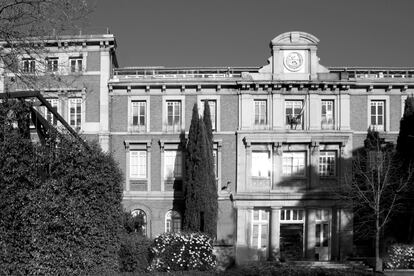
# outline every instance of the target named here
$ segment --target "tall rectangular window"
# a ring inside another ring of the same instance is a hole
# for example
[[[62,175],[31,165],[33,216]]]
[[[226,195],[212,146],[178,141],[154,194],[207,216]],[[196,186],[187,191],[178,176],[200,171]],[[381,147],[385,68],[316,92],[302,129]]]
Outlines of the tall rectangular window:
[[[285,101],[285,109],[286,123],[286,127],[292,129],[303,129],[303,102],[299,100],[288,100],[290,101]]]
[[[50,111],[45,107],[45,110],[44,115],[48,122],[53,125],[56,126],[57,124],[57,117]],[[58,112],[58,108],[59,100],[57,99],[47,99],[47,100],[52,107],[54,111]]]
[[[165,150],[164,155],[164,179],[172,179],[170,178],[181,179],[182,177],[182,152],[178,150]]]
[[[147,177],[147,152],[143,150],[131,150],[129,154],[130,160],[129,164],[130,170],[130,178],[139,179],[146,179]]]
[[[267,124],[267,101],[265,100],[254,100],[254,125],[257,125],[262,126]]]
[[[35,71],[35,60],[30,58],[26,58],[28,59],[23,59],[22,64],[22,71],[25,73],[34,73]]]
[[[167,130],[176,131],[180,131],[181,129],[181,119],[182,121],[181,114],[181,101],[168,101],[166,102],[167,106]]]
[[[322,129],[334,129],[334,101],[332,100],[322,100],[321,120],[321,125]]]
[[[131,102],[132,116],[132,122],[131,120],[133,130],[144,130],[146,126],[146,102],[144,101],[133,101]]]
[[[370,122],[371,120],[371,126],[374,130],[379,131],[384,131],[385,129],[385,101],[379,100],[374,100],[370,102],[371,111],[370,109],[371,113],[370,115],[371,117]]]
[[[83,70],[83,61],[82,57],[78,57],[74,58],[70,58],[70,71],[73,72],[82,72]]]
[[[211,122],[212,124],[212,129],[213,131],[217,130],[216,124],[217,112],[217,101],[215,100],[202,100],[201,102],[201,106],[200,108],[202,116],[204,113],[204,108],[205,102],[209,102],[208,103],[210,111]]]
[[[291,176],[302,177],[306,176],[306,160],[305,162],[306,157],[306,153],[304,152],[283,152],[283,175],[286,176]]]
[[[269,212],[270,211],[261,209],[262,210],[253,210],[252,215],[252,223],[251,240],[251,244],[253,248],[258,249],[262,249],[264,250],[268,248],[269,242]]]
[[[82,98],[73,98],[69,99],[69,124],[75,129],[80,129],[81,125],[82,109]]]
[[[47,58],[47,71],[50,72],[57,72],[58,70],[58,58]]]
[[[320,152],[319,161],[319,173],[321,177],[337,176],[336,175],[336,152],[334,151],[322,151]]]

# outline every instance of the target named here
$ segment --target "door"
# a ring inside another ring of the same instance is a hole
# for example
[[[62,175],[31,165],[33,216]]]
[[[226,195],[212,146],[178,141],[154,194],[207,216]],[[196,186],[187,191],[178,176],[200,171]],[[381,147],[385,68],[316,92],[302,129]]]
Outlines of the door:
[[[317,210],[316,214],[315,233],[315,256],[316,260],[323,261],[330,261],[330,246],[331,242],[330,239],[331,235],[330,230],[330,214],[329,210]]]

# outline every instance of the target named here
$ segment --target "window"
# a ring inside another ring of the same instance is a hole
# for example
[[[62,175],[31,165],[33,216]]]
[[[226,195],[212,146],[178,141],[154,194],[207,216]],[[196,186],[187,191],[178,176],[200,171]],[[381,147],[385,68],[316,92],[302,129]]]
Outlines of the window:
[[[334,101],[332,100],[322,100],[321,120],[321,125],[322,129],[334,129]]]
[[[178,150],[165,150],[164,155],[164,178],[166,179],[177,178],[181,179],[182,177],[182,152]]]
[[[335,176],[336,174],[336,152],[334,151],[322,151],[320,152],[319,163],[319,172],[320,176],[324,177]]]
[[[180,131],[181,129],[181,101],[168,101],[166,102],[167,106],[167,130],[172,131]]]
[[[58,58],[47,58],[47,71],[50,72],[57,72],[58,70]]]
[[[53,115],[54,114],[45,107],[44,109],[45,109],[44,115],[47,121],[54,126],[58,125],[57,124],[57,117]],[[54,111],[58,112],[58,108],[59,100],[57,99],[47,99],[47,100],[52,107]]]
[[[130,159],[129,165],[130,167],[130,178],[139,179],[146,179],[147,177],[147,151],[141,150],[132,150],[129,155]]]
[[[144,101],[132,101],[131,104],[132,119],[131,124],[132,130],[141,131],[145,130],[146,128],[146,102]]]
[[[371,110],[370,119],[370,127],[377,131],[384,131],[385,129],[385,102],[380,100],[374,100],[370,102],[371,107],[370,112]]]
[[[137,232],[144,236],[147,236],[147,217],[146,213],[143,210],[139,209],[135,209],[137,210],[133,210],[131,213],[133,217],[134,218],[133,223],[134,232]]]
[[[280,213],[280,220],[285,223],[288,222],[294,222],[292,223],[303,222],[304,220],[304,210],[298,209],[282,209]]]
[[[73,98],[69,99],[69,124],[75,129],[80,129],[81,127],[81,120],[82,114],[81,116],[82,108],[82,99],[80,98]]]
[[[286,101],[285,104],[286,125],[287,128],[294,129],[298,129],[296,128],[302,129],[303,127],[303,102],[301,101]]]
[[[286,176],[291,176],[306,177],[305,162],[306,153],[304,152],[283,152],[283,175]]]
[[[73,72],[82,72],[83,70],[83,61],[82,57],[77,57],[75,58],[71,58],[69,59],[70,63],[70,71]]]
[[[181,230],[182,218],[179,212],[172,210],[171,210],[167,212],[165,218],[165,232],[180,232]]]
[[[267,125],[267,101],[265,100],[255,100],[254,103],[254,125],[259,126]]]
[[[271,174],[271,159],[270,152],[266,151],[253,151],[252,154],[252,175],[253,177],[262,178],[270,178]]]
[[[35,60],[33,59],[23,59],[23,66],[22,71],[25,73],[34,73],[35,71]]]
[[[217,115],[217,104],[216,100],[201,100],[201,104],[200,111],[202,116],[204,113],[204,108],[205,102],[208,102],[209,107],[212,126],[212,130],[215,131],[217,130],[216,117],[217,119],[216,113]]]
[[[269,242],[269,211],[267,210],[253,210],[252,215],[252,223],[251,240],[251,244],[253,248],[258,249],[267,249]]]

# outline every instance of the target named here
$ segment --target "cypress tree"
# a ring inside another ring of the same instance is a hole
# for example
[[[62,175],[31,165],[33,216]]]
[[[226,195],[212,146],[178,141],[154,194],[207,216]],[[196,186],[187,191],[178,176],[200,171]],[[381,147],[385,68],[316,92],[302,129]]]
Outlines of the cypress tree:
[[[207,109],[209,125],[206,129],[205,120],[199,119],[198,108],[196,103],[193,108],[193,112],[186,149],[185,166],[185,182],[184,193],[185,201],[184,224],[184,229],[188,231],[200,231],[208,234],[215,238],[217,229],[217,190],[215,181],[212,146],[211,119]]]
[[[404,205],[405,209],[401,215],[401,217],[397,217],[394,221],[399,222],[397,224],[397,228],[407,229],[407,233],[404,242],[410,243],[414,242],[414,211],[414,205],[413,201],[414,197],[414,180],[412,179],[412,175],[408,175],[414,166],[414,97],[410,96],[405,101],[404,113],[400,123],[400,129],[397,141],[397,154],[401,161],[400,176],[410,177],[410,183],[408,190],[405,194],[405,198],[406,200]]]
[[[206,197],[208,210],[205,214],[206,226],[205,232],[209,233],[212,237],[216,237],[217,233],[217,221],[218,211],[217,190],[215,170],[214,166],[213,145],[213,136],[211,118],[210,110],[209,106],[208,101],[205,101],[204,104],[203,123],[204,121],[206,134],[205,136],[207,148],[206,157],[207,157],[206,164],[207,173],[205,192],[203,195]]]
[[[195,180],[195,171],[197,170],[199,155],[197,144],[197,137],[199,129],[199,120],[198,108],[196,103],[193,108],[192,117],[188,138],[185,150],[185,171],[184,192],[185,204],[184,217],[183,228],[188,231],[200,231],[200,215],[198,209],[199,204],[198,199],[196,192],[197,188],[197,184]]]

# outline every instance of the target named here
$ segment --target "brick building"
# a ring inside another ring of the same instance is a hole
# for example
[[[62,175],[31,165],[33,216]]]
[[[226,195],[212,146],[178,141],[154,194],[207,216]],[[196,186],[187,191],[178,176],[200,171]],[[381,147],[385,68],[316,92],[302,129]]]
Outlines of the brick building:
[[[118,68],[115,53],[116,42],[112,35],[66,37],[50,42],[50,60],[57,59],[58,65],[64,67],[58,73],[64,77],[78,76],[68,86],[44,88],[44,93],[68,122],[86,136],[99,139],[103,149],[112,152],[124,172],[124,208],[145,216],[146,224],[142,231],[151,238],[163,232],[180,230],[182,217],[182,178],[183,174],[182,131],[188,133],[193,105],[197,102],[202,114],[202,103],[207,101],[210,106],[214,131],[214,152],[219,204],[218,243],[234,249],[237,261],[268,258],[275,254],[288,259],[334,260],[346,258],[353,250],[352,212],[345,210],[332,195],[332,189],[341,184],[345,171],[349,169],[353,151],[362,146],[369,126],[380,131],[385,138],[392,141],[396,139],[405,98],[414,91],[414,68],[372,68],[326,67],[320,64],[317,54],[318,39],[310,34],[299,32],[287,32],[271,40],[271,56],[264,67],[179,67],[175,68],[155,67]],[[5,72],[2,81],[10,92],[19,88],[12,80],[12,74]],[[23,57],[21,63],[23,69],[30,73],[31,62]]]

